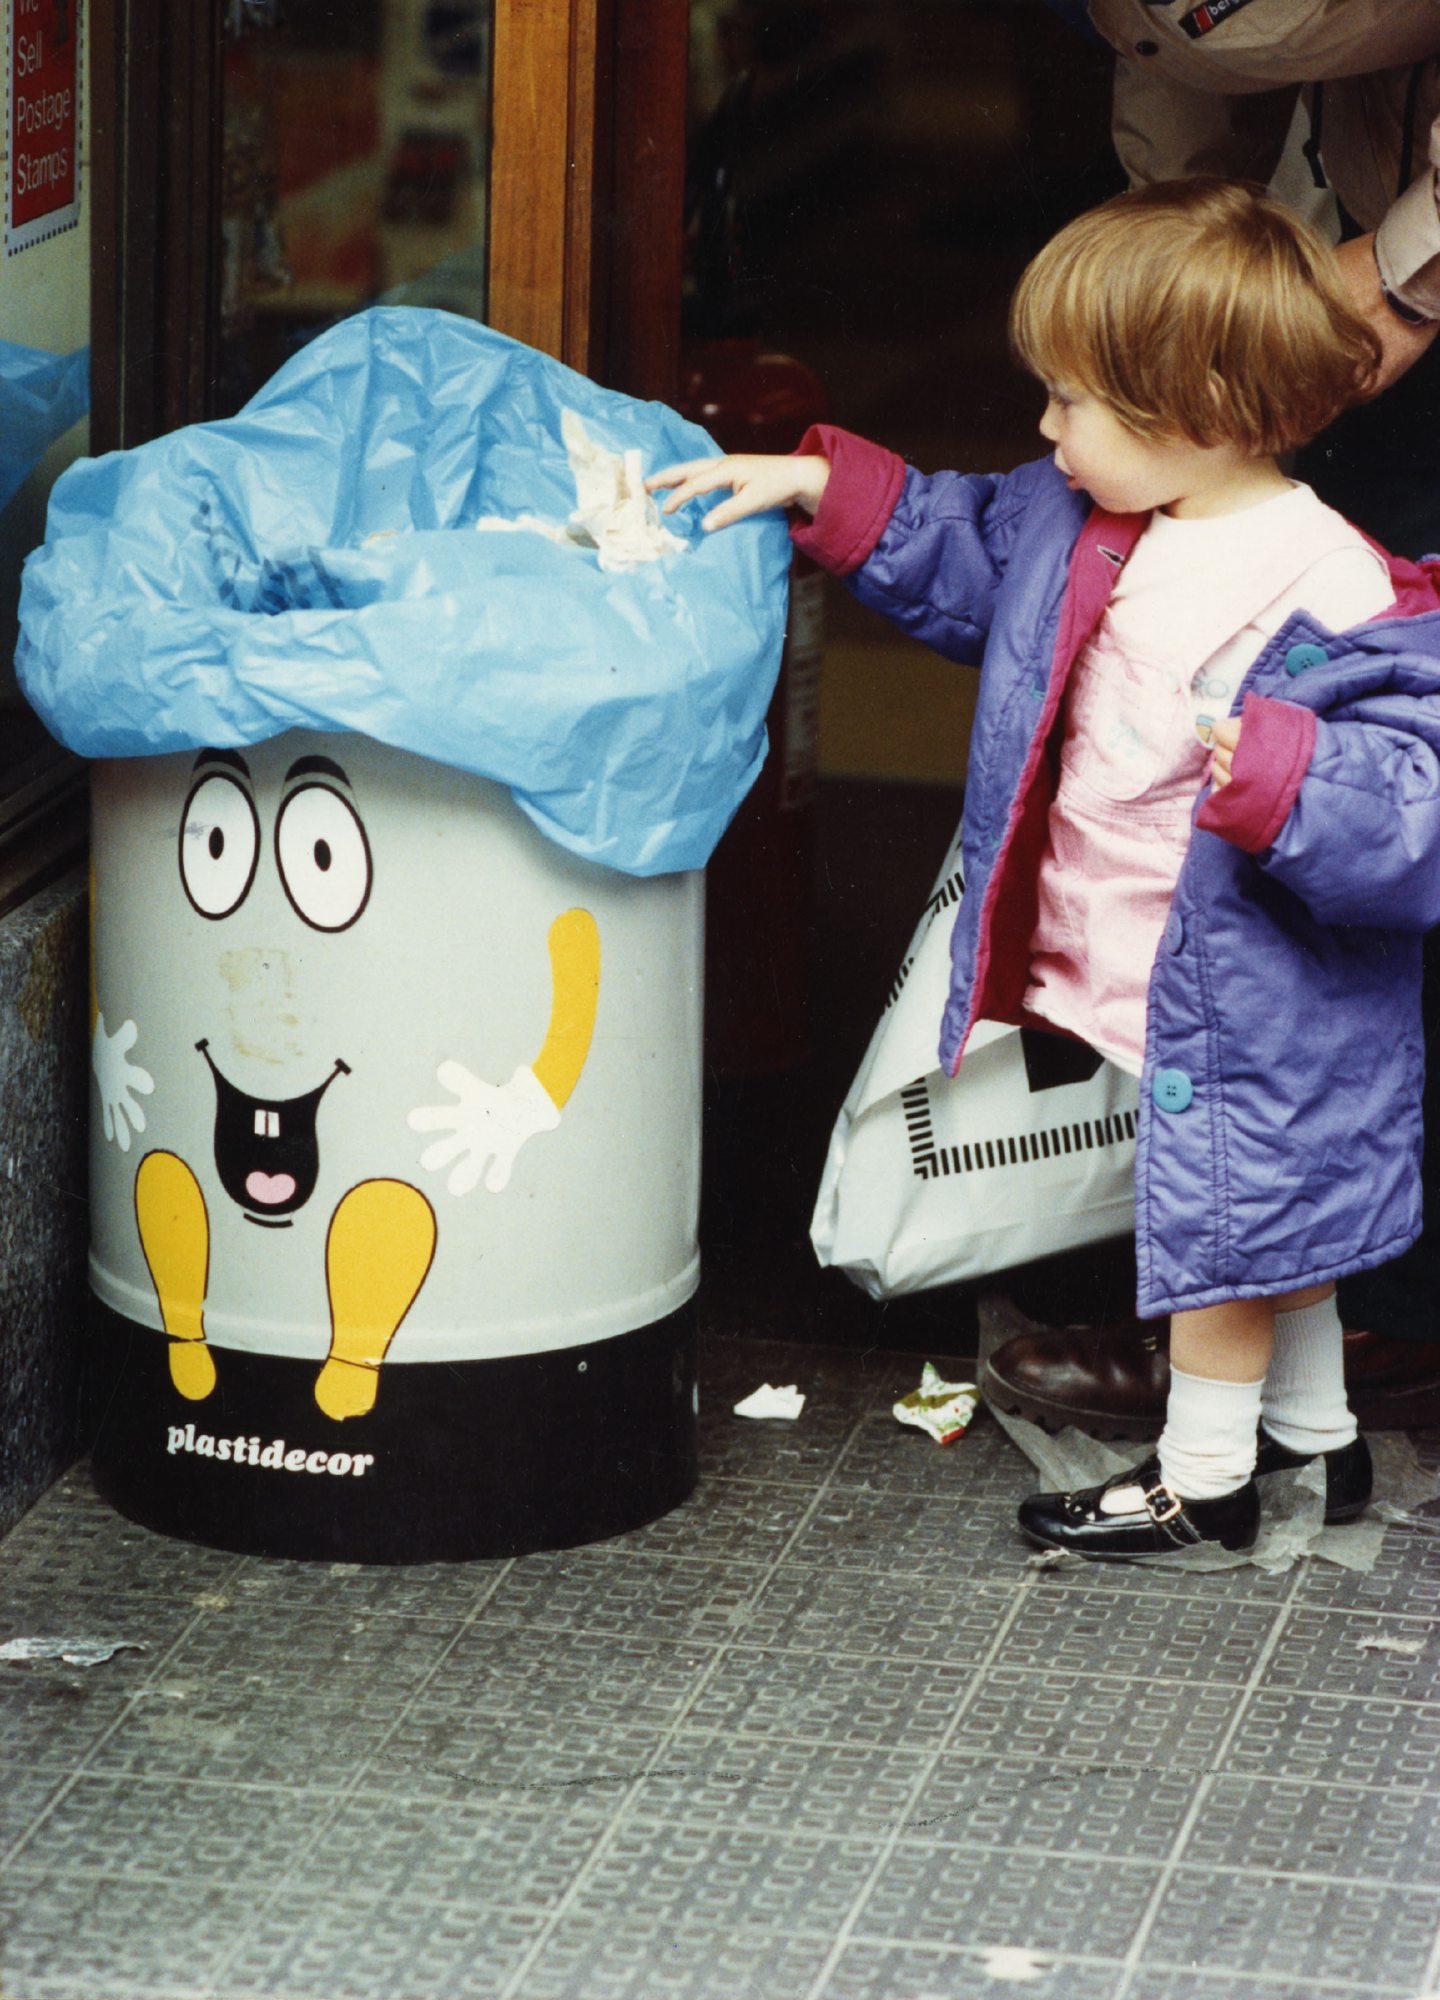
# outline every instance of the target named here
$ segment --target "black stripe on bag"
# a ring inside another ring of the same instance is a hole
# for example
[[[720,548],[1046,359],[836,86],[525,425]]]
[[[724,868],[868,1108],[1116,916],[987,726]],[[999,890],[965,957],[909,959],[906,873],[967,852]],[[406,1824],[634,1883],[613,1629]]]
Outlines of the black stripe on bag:
[[[1133,1110],[1110,1114],[1100,1121],[1084,1121],[970,1144],[942,1147],[936,1145],[926,1079],[919,1079],[900,1092],[915,1177],[924,1181],[977,1172],[1008,1165],[1022,1165],[1133,1142],[1137,1135],[1137,1116]]]
[[[931,1117],[928,1084],[923,1076],[902,1089],[900,1098],[911,1153],[913,1170],[924,1179],[923,1163],[935,1159],[936,1145]]]
[[[925,905],[925,929],[920,936],[928,932],[929,925],[941,912],[958,904],[963,892],[963,879],[958,869],[943,882]],[[884,1011],[888,1012],[897,1002],[914,967],[915,955],[911,954],[904,960],[888,993]]]
[[[963,877],[958,869],[939,887],[926,906],[933,917],[959,903],[963,890]]]

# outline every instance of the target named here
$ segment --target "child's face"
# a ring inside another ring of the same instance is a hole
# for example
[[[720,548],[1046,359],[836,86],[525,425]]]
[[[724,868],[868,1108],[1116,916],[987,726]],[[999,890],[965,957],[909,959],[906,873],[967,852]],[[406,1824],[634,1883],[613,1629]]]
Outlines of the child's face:
[[[1237,463],[1246,457],[1231,446],[1199,447],[1186,440],[1145,440],[1127,428],[1106,404],[1084,389],[1047,384],[1047,405],[1039,427],[1042,435],[1055,445],[1055,462],[1074,490],[1084,490],[1105,511],[1116,514],[1147,513],[1159,508],[1183,512],[1204,510],[1206,500],[1235,475]]]

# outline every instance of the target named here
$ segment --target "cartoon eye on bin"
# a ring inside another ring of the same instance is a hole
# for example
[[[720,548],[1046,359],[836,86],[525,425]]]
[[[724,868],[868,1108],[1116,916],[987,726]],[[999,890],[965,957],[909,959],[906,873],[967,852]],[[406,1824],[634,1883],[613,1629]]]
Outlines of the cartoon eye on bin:
[[[330,786],[311,783],[291,792],[280,809],[275,832],[276,855],[283,887],[297,914],[311,927],[324,932],[342,931],[356,921],[366,906],[372,883],[372,862],[364,827],[352,804]]]
[[[257,868],[260,842],[258,817],[251,796],[235,778],[212,770],[198,777],[187,798],[181,825],[179,859],[182,882],[191,904],[203,916],[216,921],[230,915],[246,898]]]

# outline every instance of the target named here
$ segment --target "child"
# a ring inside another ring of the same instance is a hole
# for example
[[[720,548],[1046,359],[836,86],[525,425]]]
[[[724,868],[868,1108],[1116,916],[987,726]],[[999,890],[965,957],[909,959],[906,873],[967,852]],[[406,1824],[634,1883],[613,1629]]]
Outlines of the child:
[[[921,475],[881,448],[827,425],[810,429],[793,458],[729,457],[671,468],[649,481],[675,507],[725,487],[708,529],[774,506],[798,509],[793,539],[872,605],[952,658],[982,664],[965,808],[964,873],[940,1055],[953,1074],[976,1019],[1037,1024],[1084,1040],[1142,1079],[1136,1213],[1140,1314],[1173,1316],[1171,1401],[1156,1457],[1092,1490],[1027,1498],[1019,1519],[1033,1541],[1096,1559],[1147,1557],[1199,1542],[1248,1549],[1259,1525],[1256,1477],[1323,1456],[1329,1520],[1358,1514],[1371,1494],[1371,1459],[1346,1402],[1334,1280],[1396,1257],[1420,1229],[1420,932],[1440,919],[1440,604],[1427,573],[1385,556],[1276,463],[1364,393],[1379,356],[1327,246],[1263,190],[1203,177],[1121,195],[1067,227],[1026,270],[1011,310],[1012,343],[1049,397],[1040,427],[1054,454],[1005,476]]]

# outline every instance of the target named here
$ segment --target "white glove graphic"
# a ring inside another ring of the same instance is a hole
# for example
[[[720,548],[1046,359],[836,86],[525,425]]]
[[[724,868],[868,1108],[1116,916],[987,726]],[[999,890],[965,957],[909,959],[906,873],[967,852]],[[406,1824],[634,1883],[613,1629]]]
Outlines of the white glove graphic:
[[[132,1020],[125,1021],[112,1037],[107,1033],[103,1013],[98,1016],[92,1047],[92,1066],[100,1091],[105,1139],[117,1142],[122,1152],[129,1151],[131,1132],[142,1133],[146,1125],[145,1114],[135,1095],[153,1093],[155,1081],[147,1070],[128,1061],[128,1053],[138,1039],[138,1025]]]
[[[554,1129],[560,1122],[560,1113],[530,1067],[518,1067],[506,1085],[496,1086],[476,1077],[459,1062],[445,1061],[437,1070],[437,1082],[458,1100],[454,1105],[420,1107],[408,1114],[411,1129],[444,1133],[420,1155],[423,1168],[439,1172],[452,1167],[447,1184],[451,1195],[462,1196],[474,1189],[483,1176],[487,1191],[498,1193],[508,1185],[516,1156],[526,1141],[538,1133]]]

